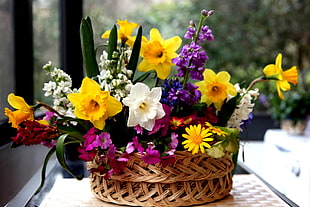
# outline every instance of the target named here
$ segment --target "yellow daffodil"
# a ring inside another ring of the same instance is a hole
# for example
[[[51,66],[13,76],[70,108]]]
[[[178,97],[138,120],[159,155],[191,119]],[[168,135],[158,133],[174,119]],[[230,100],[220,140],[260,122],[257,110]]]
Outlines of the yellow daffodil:
[[[117,33],[118,33],[118,40],[119,40],[123,43],[125,43],[131,47],[132,48],[134,43],[135,37],[132,36],[133,30],[140,26],[136,23],[130,23],[127,19],[123,21],[119,20],[117,20],[117,24],[120,26]],[[108,30],[104,32],[101,37],[104,38],[109,38],[111,30]]]
[[[211,138],[210,135],[212,135],[212,134],[208,132],[208,130],[203,127],[201,127],[201,124],[197,124],[199,125],[190,125],[190,126],[185,128],[187,134],[182,134],[183,137],[187,139],[181,143],[183,144],[185,149],[187,149],[193,153],[191,154],[195,154],[199,152],[199,149],[203,154],[205,151],[205,147],[207,148],[211,148],[210,144],[206,143],[209,141],[213,141],[214,138]]]
[[[159,31],[153,28],[150,32],[150,41],[142,45],[141,50],[141,56],[144,58],[138,66],[138,70],[144,72],[154,69],[157,73],[158,78],[165,79],[169,75],[171,71],[171,66],[174,64],[170,61],[177,56],[176,50],[180,47],[182,41],[180,37],[176,36],[166,40],[163,39]]]
[[[195,84],[198,86],[198,90],[200,90],[202,94],[201,101],[207,103],[207,105],[211,105],[213,103],[217,110],[220,110],[223,104],[225,99],[230,95],[231,96],[235,96],[237,93],[235,87],[228,81],[230,81],[230,77],[229,73],[224,71],[220,72],[217,74],[213,71],[209,69],[206,69],[203,74],[204,78],[205,79]]]
[[[276,78],[277,79],[276,83],[278,94],[281,99],[285,99],[281,91],[285,91],[290,90],[291,87],[289,83],[297,84],[298,82],[298,75],[297,68],[298,67],[294,66],[289,69],[285,71],[283,71],[282,66],[282,55],[283,54],[279,53],[276,58],[275,64],[270,64],[266,66],[263,70],[264,74],[268,80],[268,77]]]
[[[18,110],[13,111],[7,108],[3,109],[5,110],[5,115],[8,116],[9,120],[9,123],[12,123],[12,127],[17,128],[19,124],[26,120],[34,120],[34,108],[28,105],[24,99],[23,97],[17,96],[16,96],[12,93],[8,95],[8,103],[14,108]]]
[[[99,84],[95,81],[87,77],[85,77],[82,82],[81,88],[79,93],[73,93],[68,95],[68,98],[75,107],[75,111],[74,112],[77,118],[88,120],[93,123],[95,127],[101,130],[105,127],[105,120],[109,117],[114,116],[122,110],[122,104],[118,100],[111,96],[108,91],[101,91]]]

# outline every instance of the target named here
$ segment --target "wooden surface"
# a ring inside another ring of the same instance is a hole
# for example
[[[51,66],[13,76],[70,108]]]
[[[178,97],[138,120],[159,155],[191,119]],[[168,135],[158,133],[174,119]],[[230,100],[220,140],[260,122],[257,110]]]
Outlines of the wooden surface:
[[[199,205],[200,207],[204,206],[211,207],[234,207],[232,206],[241,207],[275,207],[273,206],[282,207],[289,206],[278,197],[268,188],[254,175],[250,174],[245,175],[234,175],[233,180],[234,181],[233,188],[231,192],[228,196],[221,200],[203,205]],[[61,178],[57,179],[51,191],[43,201],[39,207],[109,207],[121,206],[120,205],[112,204],[103,202],[95,198],[90,190],[89,178],[86,178],[80,181],[73,179],[65,179]]]

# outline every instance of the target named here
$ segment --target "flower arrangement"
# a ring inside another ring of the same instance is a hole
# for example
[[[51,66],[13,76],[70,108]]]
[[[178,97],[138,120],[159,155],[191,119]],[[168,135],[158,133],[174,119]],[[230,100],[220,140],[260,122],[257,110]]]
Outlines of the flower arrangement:
[[[101,62],[97,63],[90,17],[81,20],[81,37],[83,57],[87,76],[83,80],[79,89],[72,88],[70,76],[60,69],[52,66],[51,62],[42,67],[52,79],[44,85],[45,96],[53,96],[53,106],[37,101],[35,105],[29,106],[22,97],[12,94],[8,94],[8,102],[15,110],[5,108],[5,113],[13,127],[17,129],[17,134],[13,139],[13,146],[42,144],[50,148],[43,167],[43,174],[47,161],[54,152],[59,162],[69,173],[73,174],[66,163],[64,153],[64,146],[73,143],[79,143],[78,151],[80,159],[86,161],[98,160],[103,164],[89,171],[104,174],[107,179],[114,174],[120,174],[133,153],[139,153],[143,161],[150,165],[157,164],[163,167],[174,164],[175,158],[175,151],[188,151],[193,154],[206,153],[211,157],[218,158],[222,157],[227,153],[237,155],[239,147],[238,135],[247,124],[254,107],[254,101],[259,95],[258,89],[252,89],[255,83],[272,80],[276,82],[280,98],[283,92],[290,89],[290,83],[296,84],[298,76],[296,67],[283,71],[278,57],[275,65],[271,64],[263,68],[264,75],[256,79],[247,87],[238,83],[234,84],[230,83],[230,75],[227,71],[215,72],[204,67],[209,57],[201,46],[202,42],[215,40],[211,29],[204,23],[206,19],[212,16],[214,11],[202,10],[198,25],[191,21],[184,37],[190,42],[184,45],[177,54],[182,44],[182,39],[178,35],[165,40],[157,29],[150,29],[149,39],[142,35],[142,27],[137,24],[118,20],[111,30],[105,32],[101,37],[108,40],[100,57]],[[35,118],[34,111],[42,107],[46,109],[43,119]],[[137,28],[137,35],[132,35]]]

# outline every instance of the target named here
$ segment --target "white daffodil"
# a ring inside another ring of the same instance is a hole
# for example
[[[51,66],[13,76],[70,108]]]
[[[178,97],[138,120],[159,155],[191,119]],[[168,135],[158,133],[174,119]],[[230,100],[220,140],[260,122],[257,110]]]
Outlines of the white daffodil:
[[[159,102],[161,97],[162,92],[160,87],[154,87],[151,91],[148,86],[142,83],[137,83],[131,87],[130,93],[127,97],[122,100],[124,104],[129,107],[129,114],[127,126],[134,126],[139,125],[146,129],[150,131],[153,129],[156,119],[162,118],[165,114],[161,103]]]

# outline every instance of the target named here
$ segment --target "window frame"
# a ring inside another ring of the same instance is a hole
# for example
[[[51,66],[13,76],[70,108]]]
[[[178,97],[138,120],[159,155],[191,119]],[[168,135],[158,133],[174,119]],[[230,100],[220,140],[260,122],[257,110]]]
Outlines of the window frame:
[[[32,0],[12,0],[13,7],[12,9],[13,31],[13,46],[14,44],[13,70],[15,81],[14,85],[15,89],[14,93],[24,98],[27,102],[32,103],[34,98],[34,80],[33,76],[34,72],[34,60],[33,31]],[[83,0],[59,0],[60,20],[60,46],[61,68],[70,75],[73,81],[73,87],[79,88],[83,75],[83,62],[80,42],[79,29],[81,20],[83,16]],[[0,120],[0,129],[1,133],[0,146],[11,142],[11,137],[15,135],[16,131],[8,122],[8,118],[3,120]]]

